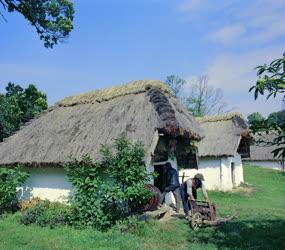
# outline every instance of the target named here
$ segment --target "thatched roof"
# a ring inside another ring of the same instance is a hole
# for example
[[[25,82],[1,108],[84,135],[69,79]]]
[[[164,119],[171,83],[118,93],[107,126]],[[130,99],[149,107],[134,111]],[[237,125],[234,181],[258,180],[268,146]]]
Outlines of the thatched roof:
[[[143,142],[147,150],[151,148],[154,141],[155,134],[160,133],[166,133],[176,136],[180,135],[198,140],[202,137],[202,133],[198,123],[176,99],[170,89],[164,84],[158,81],[137,81],[116,87],[67,98],[57,104],[48,111],[43,113],[38,118],[33,120],[14,135],[9,138],[0,144],[0,165],[14,165],[18,163],[36,166],[61,164],[70,160],[70,156],[75,158],[79,158],[83,155],[89,153],[95,160],[99,158],[98,151],[101,144],[112,143],[115,138],[124,133],[131,139],[135,140],[139,140]]]
[[[201,118],[197,119],[203,129],[205,136],[198,144],[198,152],[200,157],[232,156],[237,153],[242,137],[250,137],[250,132],[243,116],[239,113],[225,113],[227,114],[212,116],[208,116]]]
[[[268,142],[273,142],[273,141],[277,136],[277,134],[273,132],[269,132],[271,133],[259,133],[254,135],[255,144],[254,142],[254,144],[250,146],[250,158],[245,159],[247,160],[258,161],[273,161],[280,160],[280,158],[274,158],[273,155],[272,151],[278,148],[278,146],[268,144]]]

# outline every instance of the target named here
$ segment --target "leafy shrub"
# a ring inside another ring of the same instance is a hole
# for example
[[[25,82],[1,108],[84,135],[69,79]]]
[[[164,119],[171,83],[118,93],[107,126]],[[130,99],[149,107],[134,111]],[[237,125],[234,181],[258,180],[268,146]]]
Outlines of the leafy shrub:
[[[150,191],[145,188],[145,184],[149,179],[149,175],[143,162],[144,154],[143,144],[130,142],[127,138],[122,136],[115,140],[113,147],[105,145],[101,147],[102,161],[98,162],[93,162],[89,156],[85,156],[81,161],[75,160],[66,165],[66,169],[70,180],[75,188],[74,197],[74,203],[75,211],[73,221],[82,226],[90,226],[102,230],[112,226],[118,221],[132,214],[142,212],[145,205],[149,200],[152,194]]]
[[[28,177],[28,174],[20,169],[19,167],[15,168],[0,168],[0,214],[4,212],[5,211],[13,210],[17,204],[18,200],[17,199],[17,187],[21,184],[23,184]]]
[[[47,200],[43,200],[45,201],[32,202],[28,205],[31,205],[27,210],[23,212],[21,220],[21,223],[26,224],[24,225],[35,224],[43,227],[47,226],[49,226],[52,228],[61,225],[65,225],[69,224],[69,221],[71,210],[70,206],[57,202],[51,202]]]

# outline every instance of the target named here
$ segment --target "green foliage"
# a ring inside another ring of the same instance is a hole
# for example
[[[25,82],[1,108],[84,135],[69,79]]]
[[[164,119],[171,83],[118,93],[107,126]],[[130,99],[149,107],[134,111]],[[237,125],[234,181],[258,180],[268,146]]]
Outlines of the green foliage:
[[[18,104],[16,99],[14,98],[6,98],[4,95],[0,94],[0,143],[5,138],[11,135],[14,131],[18,130],[20,126],[21,116],[21,111]]]
[[[249,125],[254,126],[254,124],[264,121],[265,118],[258,112],[255,112],[247,116],[247,118]]]
[[[68,0],[27,0],[23,1],[19,0],[0,0],[0,2],[4,8],[9,12],[13,12],[15,11],[21,14],[29,21],[31,25],[35,27],[38,34],[40,38],[44,43],[45,48],[51,48],[60,41],[67,37],[73,28],[73,24],[74,12],[73,3]]]
[[[47,98],[46,95],[39,91],[35,86],[31,84],[25,89],[18,85],[12,83],[8,83],[5,95],[0,94],[0,143],[5,138],[9,136],[19,129],[21,125],[28,121],[39,114],[39,113],[48,108]]]
[[[265,125],[264,124],[266,120],[259,112],[255,112],[247,116],[247,121],[251,129],[254,131],[260,127]]]
[[[264,118],[259,112],[255,112],[251,114],[247,117],[249,125],[250,125],[251,129],[252,129],[257,132],[263,129],[265,131],[267,130],[267,126],[269,128],[279,130],[277,129],[285,126],[285,110],[281,110],[283,111],[274,112],[270,113],[267,118]]]
[[[74,224],[93,227],[102,230],[114,225],[117,221],[122,219],[131,214],[141,212],[152,194],[144,187],[149,178],[143,161],[144,151],[142,144],[138,143],[132,143],[124,137],[118,137],[112,147],[105,145],[101,146],[102,161],[98,162],[93,162],[89,156],[85,156],[81,161],[75,160],[66,165],[66,169],[70,180],[75,188],[74,200],[75,216],[73,220]]]
[[[259,95],[266,95],[268,100],[271,97],[275,97],[280,94],[283,99],[284,104],[285,102],[285,52],[284,57],[277,59],[273,61],[268,65],[264,65],[256,67],[257,71],[258,79],[255,85],[251,87],[249,91],[254,91],[254,98],[257,99]],[[274,131],[278,134],[272,142],[268,142],[268,144],[279,146],[277,149],[273,151],[274,157],[285,158],[285,132],[284,111],[280,111],[280,121],[276,116],[278,114],[273,114],[263,121],[259,122],[252,127],[255,133],[264,132],[269,133],[270,131]]]
[[[48,226],[52,228],[62,225],[66,225],[68,224],[72,209],[70,206],[57,202],[51,202],[47,200],[41,201],[43,200],[39,200],[39,201],[35,203],[23,212],[21,220],[21,223],[26,224],[24,225],[35,224],[43,227]]]
[[[285,110],[281,110],[283,111],[274,112],[270,114],[269,113],[268,120],[273,124],[275,124],[280,127],[285,126]]]
[[[25,182],[25,181],[28,177],[27,173],[23,171],[18,167],[18,168],[11,169],[7,168],[0,168],[0,214],[4,212],[4,211],[8,211],[14,208],[17,204],[17,192],[16,188],[21,184]]]
[[[257,71],[257,76],[259,77],[255,85],[251,87],[249,91],[254,91],[254,95],[255,99],[257,99],[259,95],[267,95],[268,100],[271,96],[276,97],[278,93],[279,94],[283,95],[283,100],[285,100],[284,98],[285,88],[285,57],[281,58],[280,58],[273,61],[268,65],[264,65],[256,67]]]
[[[172,89],[176,96],[178,96],[180,94],[181,88],[185,85],[186,81],[180,77],[176,75],[171,75],[166,77],[165,84],[166,84]]]

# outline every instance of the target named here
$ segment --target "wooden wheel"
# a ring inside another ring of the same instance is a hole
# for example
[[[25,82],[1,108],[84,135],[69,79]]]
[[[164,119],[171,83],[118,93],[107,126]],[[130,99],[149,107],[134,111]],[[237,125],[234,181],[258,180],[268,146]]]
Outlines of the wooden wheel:
[[[161,193],[159,189],[153,185],[149,184],[146,184],[145,187],[146,189],[150,190],[153,194],[150,200],[149,199],[149,203],[144,207],[144,211],[151,211],[156,210],[158,205],[161,198]]]
[[[191,225],[192,229],[196,231],[197,230],[202,226],[202,215],[198,212],[197,212],[193,214],[191,221]]]

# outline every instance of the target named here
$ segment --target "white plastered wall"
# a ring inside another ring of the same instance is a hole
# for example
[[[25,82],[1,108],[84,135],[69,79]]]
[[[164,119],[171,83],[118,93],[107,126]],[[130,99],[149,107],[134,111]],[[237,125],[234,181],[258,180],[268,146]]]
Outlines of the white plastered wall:
[[[275,170],[282,170],[282,166],[281,161],[245,161],[244,163],[260,167],[267,168]]]
[[[205,180],[205,184],[208,190],[213,190],[230,191],[235,186],[237,186],[244,182],[243,173],[243,167],[241,157],[238,153],[234,157],[225,157],[217,158],[219,157],[200,158],[199,160],[198,169],[183,169],[179,170],[180,183],[182,183],[184,175],[184,181],[195,176],[195,174],[199,173],[203,174]],[[169,160],[173,168],[178,169],[176,159],[172,160]],[[154,167],[152,166],[148,168],[149,173],[154,171]],[[234,168],[233,174],[231,169],[231,163],[234,163]],[[153,163],[155,164],[163,164],[167,162],[165,162]],[[235,182],[233,184],[232,173],[234,177]]]
[[[30,176],[24,185],[18,188],[20,199],[25,200],[34,197],[38,197],[42,199],[47,199],[51,201],[55,201],[66,202],[71,194],[72,192],[72,185],[68,180],[65,170],[61,168],[30,168],[26,170],[30,173]],[[243,169],[241,159],[239,155],[233,157],[215,158],[200,158],[199,163],[198,170],[194,169],[183,169],[179,171],[180,182],[182,183],[182,176],[185,176],[184,181],[188,178],[193,178],[196,173],[201,173],[204,175],[206,187],[210,190],[221,190],[226,191],[231,190],[233,186],[231,176],[231,162],[235,161],[235,174],[236,186],[243,182]],[[170,203],[174,200],[171,192],[166,195],[166,203]],[[168,162],[170,162],[173,168],[178,169],[177,163],[176,159],[169,159]],[[151,174],[154,170],[154,167],[150,166],[147,171]],[[154,164],[163,164],[167,162],[158,162]]]
[[[66,173],[64,169],[60,168],[28,168],[27,170],[30,175],[24,185],[18,188],[19,197],[21,200],[25,200],[29,199],[33,197],[38,197],[42,199],[47,199],[51,201],[67,202],[70,195],[72,191],[72,185],[69,181]]]
[[[195,174],[199,173],[203,174],[205,181],[206,188],[211,190],[220,189],[221,189],[220,173],[221,165],[221,160],[218,158],[201,158],[203,159],[199,159],[198,169],[182,169],[179,171],[180,181],[182,182],[183,174],[184,176],[184,181],[195,176]]]

